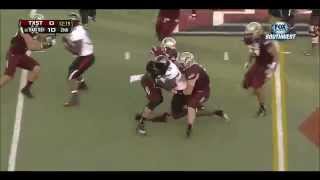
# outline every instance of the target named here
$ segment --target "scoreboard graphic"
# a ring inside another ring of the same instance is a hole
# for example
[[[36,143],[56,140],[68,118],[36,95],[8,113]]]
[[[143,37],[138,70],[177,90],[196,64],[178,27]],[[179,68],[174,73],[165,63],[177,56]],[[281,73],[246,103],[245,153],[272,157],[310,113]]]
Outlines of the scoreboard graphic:
[[[19,22],[19,26],[22,31],[22,32],[27,33],[70,33],[75,23],[75,21],[71,20],[32,20],[20,19]]]

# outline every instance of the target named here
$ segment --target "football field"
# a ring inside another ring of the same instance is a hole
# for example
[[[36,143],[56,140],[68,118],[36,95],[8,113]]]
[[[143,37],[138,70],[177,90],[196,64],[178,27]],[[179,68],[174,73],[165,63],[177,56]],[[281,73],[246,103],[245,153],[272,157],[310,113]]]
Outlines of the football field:
[[[245,71],[242,67],[247,59],[247,48],[242,42],[240,36],[176,36],[178,51],[190,51],[194,53],[198,62],[205,66],[210,76],[212,84],[211,96],[206,108],[220,107],[225,110],[232,119],[229,123],[215,117],[202,117],[197,119],[191,139],[185,139],[186,118],[177,120],[169,119],[168,123],[147,123],[148,136],[144,137],[138,136],[135,132],[136,123],[134,119],[135,113],[141,112],[146,103],[145,93],[138,82],[129,84],[129,75],[144,73],[150,47],[158,43],[155,36],[154,25],[158,10],[97,10],[97,22],[89,22],[89,32],[94,44],[96,61],[85,75],[89,88],[87,92],[81,93],[79,107],[66,108],[62,105],[68,97],[67,75],[68,67],[74,58],[64,49],[59,35],[56,45],[44,53],[32,53],[41,65],[41,74],[39,80],[33,84],[34,99],[24,99],[23,109],[16,104],[22,101],[18,96],[21,71],[18,70],[13,81],[1,89],[0,110],[0,136],[1,170],[7,172],[11,146],[14,142],[17,147],[14,170],[41,171],[54,170],[97,171],[120,170],[168,170],[243,171],[248,170],[261,171],[276,170],[279,153],[275,147],[277,136],[272,108],[272,81],[267,82],[267,116],[260,118],[253,117],[258,107],[254,96],[242,89],[241,84]],[[311,47],[309,37],[298,37],[296,39],[282,44],[290,54],[283,54],[285,93],[281,94],[287,99],[283,104],[286,115],[283,135],[288,141],[282,144],[285,148],[284,160],[287,165],[287,170],[304,170],[319,171],[320,167],[319,161],[320,157],[319,148],[305,137],[297,128],[319,105],[319,55],[304,56],[303,51]],[[6,66],[5,53],[9,46],[10,38],[17,32],[18,18],[27,18],[29,10],[1,10],[0,40],[1,58],[1,76]],[[64,18],[72,10],[40,10],[48,20]],[[169,111],[171,94],[165,92],[165,99],[156,112]],[[14,128],[19,110],[21,115],[21,128]],[[13,134],[19,132],[18,142],[13,140]],[[228,52],[229,60],[224,60],[224,52]],[[130,52],[130,59],[125,59],[125,52]]]

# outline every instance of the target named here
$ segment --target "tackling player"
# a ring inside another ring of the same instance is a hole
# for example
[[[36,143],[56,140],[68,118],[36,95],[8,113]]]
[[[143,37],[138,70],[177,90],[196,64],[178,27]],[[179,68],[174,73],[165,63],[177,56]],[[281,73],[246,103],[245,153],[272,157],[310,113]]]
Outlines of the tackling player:
[[[252,22],[247,25],[245,29],[244,42],[249,48],[249,59],[244,68],[248,68],[252,63],[252,65],[246,73],[244,77],[243,84],[243,88],[247,89],[252,88],[255,95],[259,104],[259,108],[257,112],[257,116],[265,116],[266,112],[264,92],[264,85],[267,80],[271,78],[276,69],[278,61],[278,54],[279,50],[274,42],[270,40],[266,40],[262,26],[256,22]]]
[[[142,77],[141,84],[145,91],[149,102],[142,113],[136,115],[136,118],[139,122],[137,128],[137,132],[141,134],[147,134],[144,125],[144,121],[149,120],[155,122],[162,122],[166,121],[166,117],[168,116],[168,113],[164,113],[160,116],[152,117],[151,115],[154,109],[163,102],[163,98],[161,88],[171,91],[174,88],[181,88],[177,82],[182,78],[182,74],[174,63],[169,60],[167,56],[160,55],[153,61],[149,61],[146,67],[146,74]]]
[[[71,94],[71,98],[63,105],[66,107],[79,105],[79,94],[78,90],[84,90],[88,88],[83,77],[82,78],[83,73],[87,71],[94,63],[95,59],[93,49],[93,45],[88,33],[85,29],[81,24],[79,20],[80,20],[80,16],[75,13],[71,13],[73,14],[69,15],[70,19],[74,21],[74,26],[71,32],[68,37],[64,35],[62,39],[64,45],[67,50],[73,54],[76,58],[69,67],[68,76],[69,83]]]
[[[165,37],[161,42],[160,46],[154,47],[156,46],[152,47],[152,48],[150,52],[152,56],[152,59],[154,59],[159,56],[162,55],[164,55],[168,57],[168,59],[172,61],[172,62],[176,62],[175,61],[178,55],[178,53],[176,49],[176,40],[174,38],[170,37]]]
[[[197,115],[197,110],[202,107],[205,102],[207,102],[210,96],[210,79],[205,69],[194,60],[194,55],[189,52],[182,52],[178,59],[178,63],[182,65],[186,79],[186,88],[183,88],[183,90],[173,90],[173,93],[177,94],[181,94],[185,95],[185,99],[187,107],[187,120],[188,124],[186,133],[187,137],[190,137],[192,129],[196,116],[207,116],[216,115],[226,120],[230,120],[226,113],[221,110],[217,110],[209,112],[202,112]]]
[[[47,36],[42,34],[30,33],[23,33],[23,29],[19,29],[15,36],[11,40],[10,47],[6,54],[6,59],[7,63],[4,75],[0,79],[0,89],[11,80],[12,80],[15,74],[17,68],[25,69],[28,70],[27,82],[25,86],[21,89],[21,93],[25,95],[26,97],[30,98],[34,97],[30,90],[32,85],[36,81],[39,76],[40,70],[40,65],[35,59],[31,57],[31,51],[34,51],[46,49],[54,45],[56,40],[51,36]],[[36,14],[30,18],[37,20],[42,20],[44,16],[40,14]]]

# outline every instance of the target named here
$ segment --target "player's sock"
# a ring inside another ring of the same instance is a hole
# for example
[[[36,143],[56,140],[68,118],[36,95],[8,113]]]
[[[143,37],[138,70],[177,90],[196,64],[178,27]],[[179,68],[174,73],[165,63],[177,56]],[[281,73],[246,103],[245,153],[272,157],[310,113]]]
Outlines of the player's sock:
[[[191,134],[192,130],[192,124],[188,124],[186,134],[187,138],[189,138]]]
[[[144,135],[146,135],[147,132],[146,132],[144,120],[145,122],[146,118],[145,117],[141,117],[141,119],[140,119],[136,129],[137,133]]]
[[[264,104],[265,103],[260,103],[260,109],[265,111],[266,110]]]
[[[33,83],[33,81],[28,80],[26,84],[23,89],[30,89]]]

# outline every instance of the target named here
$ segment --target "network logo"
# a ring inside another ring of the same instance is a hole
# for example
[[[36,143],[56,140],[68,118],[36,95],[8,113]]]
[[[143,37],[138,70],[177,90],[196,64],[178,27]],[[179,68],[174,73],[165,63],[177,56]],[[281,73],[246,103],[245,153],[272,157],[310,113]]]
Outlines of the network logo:
[[[271,26],[271,33],[267,34],[266,34],[265,38],[271,40],[290,40],[295,39],[296,35],[295,33],[290,33],[289,31],[289,27],[287,23],[283,22],[277,22]]]

